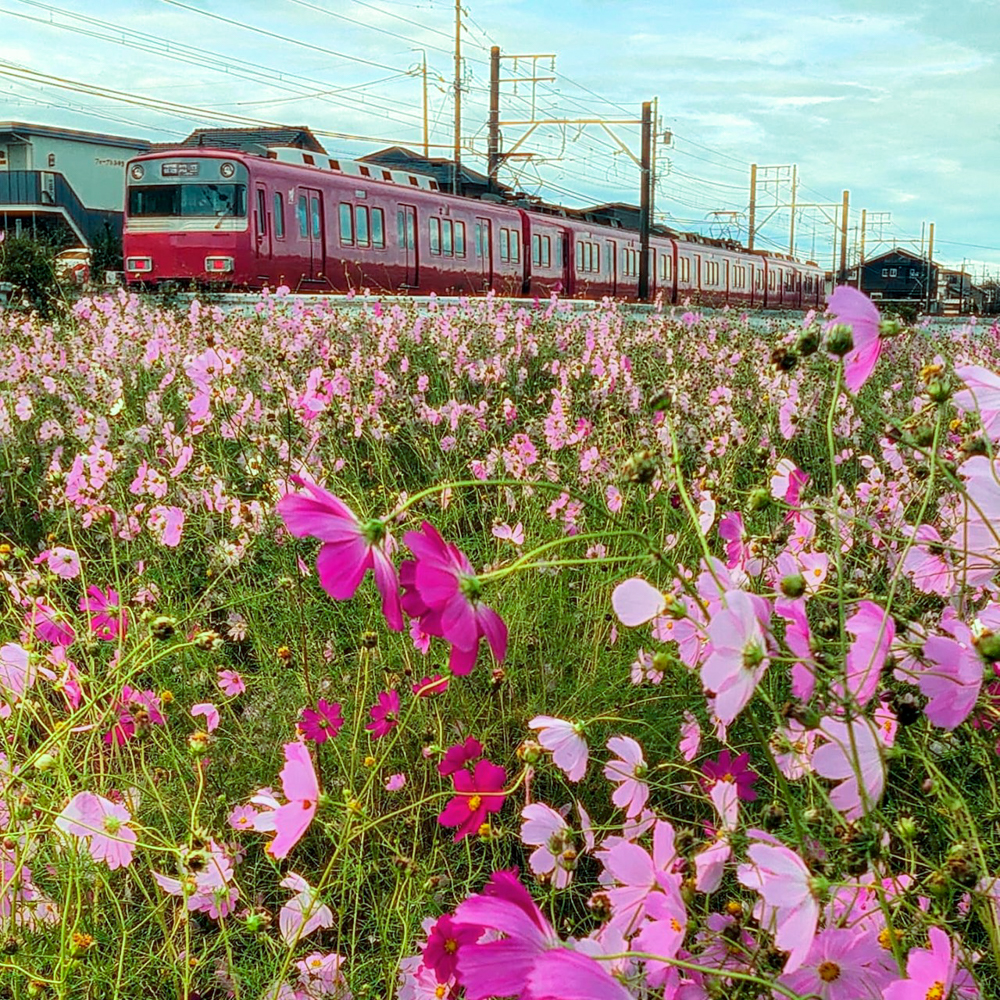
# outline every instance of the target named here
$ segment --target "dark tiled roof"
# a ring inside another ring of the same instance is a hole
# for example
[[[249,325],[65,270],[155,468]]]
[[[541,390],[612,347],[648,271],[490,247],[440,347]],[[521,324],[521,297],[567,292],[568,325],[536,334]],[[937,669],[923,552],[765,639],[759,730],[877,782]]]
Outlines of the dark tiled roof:
[[[211,128],[197,129],[181,143],[173,144],[173,148],[191,148],[200,147],[244,150],[282,146],[294,147],[326,155],[326,151],[307,126],[277,128]]]

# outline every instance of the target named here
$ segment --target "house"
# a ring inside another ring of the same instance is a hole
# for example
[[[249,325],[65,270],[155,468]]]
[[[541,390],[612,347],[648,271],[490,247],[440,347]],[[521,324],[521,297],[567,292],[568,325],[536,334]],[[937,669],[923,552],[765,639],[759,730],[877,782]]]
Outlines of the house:
[[[862,268],[858,287],[874,299],[897,300],[927,300],[929,292],[932,300],[937,300],[940,266],[907,250],[898,247],[877,257],[866,260]],[[851,274],[852,285],[857,275],[857,268]]]
[[[270,147],[291,147],[325,155],[327,151],[307,126],[289,126],[285,127],[253,128],[198,128],[180,143],[157,144],[156,148],[170,149],[177,148],[214,148],[234,150],[263,155]]]
[[[15,235],[25,232],[35,235],[49,235],[81,245],[92,246],[95,240],[108,233],[120,235],[122,227],[126,161],[150,149],[151,143],[147,140],[18,122],[0,122],[0,229]]]
[[[375,164],[380,166],[422,174],[433,178],[441,191],[449,192],[453,191],[454,175],[454,161],[446,158],[427,157],[401,146],[393,146],[358,158],[358,162]],[[494,182],[492,189],[487,175],[473,170],[463,161],[460,165],[459,184],[461,193],[465,196],[475,198],[485,194],[510,194],[510,189]]]

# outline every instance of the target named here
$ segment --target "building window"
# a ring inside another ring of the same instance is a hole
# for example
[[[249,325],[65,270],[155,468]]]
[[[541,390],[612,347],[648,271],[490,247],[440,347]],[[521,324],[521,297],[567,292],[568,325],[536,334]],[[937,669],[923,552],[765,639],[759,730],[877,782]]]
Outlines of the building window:
[[[441,228],[440,219],[432,217],[429,221],[430,247],[431,254],[436,255],[440,255],[441,251]]]
[[[47,157],[47,164],[49,169],[55,168],[56,163],[56,155],[53,153],[49,153]]]
[[[891,268],[890,271],[890,277],[896,277],[897,275],[897,268]]]
[[[0,149],[0,169],[7,169],[7,153],[5,149]]]
[[[918,270],[915,268],[910,268],[909,273],[909,278],[913,279],[918,277]]]
[[[340,225],[340,241],[342,245],[350,246],[354,244],[353,217],[352,206],[347,203],[340,203],[339,207]]]
[[[385,245],[384,211],[378,207],[371,210],[371,234],[372,246],[379,249],[383,249]]]
[[[284,239],[285,234],[284,217],[284,204],[282,196],[280,192],[276,192],[273,197],[273,216],[274,234],[277,239]]]
[[[883,268],[881,274],[882,278],[887,278],[888,276],[888,270],[887,268]]]

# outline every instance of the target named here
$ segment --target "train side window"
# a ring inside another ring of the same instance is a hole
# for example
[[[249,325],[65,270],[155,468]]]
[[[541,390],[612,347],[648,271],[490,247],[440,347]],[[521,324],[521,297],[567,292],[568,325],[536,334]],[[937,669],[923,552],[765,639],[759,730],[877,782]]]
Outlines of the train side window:
[[[510,232],[510,258],[511,262],[516,263],[520,262],[520,231],[513,228]]]
[[[548,235],[542,238],[542,244],[541,248],[542,252],[542,266],[547,267],[551,267],[551,239]]]
[[[690,258],[685,257],[680,259],[679,266],[680,264],[680,280],[684,282],[690,282]]]
[[[352,206],[347,203],[340,203],[339,207],[340,225],[340,241],[342,245],[354,246],[354,232],[353,225]]]
[[[320,240],[322,236],[321,214],[320,199],[318,195],[313,195],[310,199],[312,230],[312,236],[313,240]]]
[[[280,192],[275,192],[273,199],[273,222],[275,239],[284,239],[285,234],[284,217],[284,202]]]
[[[555,238],[555,259],[554,263],[556,267],[562,267],[564,258],[564,240],[565,238],[563,234],[558,234]]]
[[[482,225],[479,221],[474,224],[474,244],[475,256],[477,259],[483,257],[483,238]]]
[[[369,218],[369,212],[367,206],[355,206],[355,215],[356,240],[359,247],[366,247],[370,246]]]
[[[442,220],[442,251],[445,256],[453,256],[453,223],[451,219]]]
[[[457,220],[454,224],[454,252],[456,257],[466,257],[466,230],[465,223]]]
[[[383,249],[385,245],[384,211],[378,207],[371,210],[371,234],[372,246],[379,249]]]
[[[531,239],[532,255],[532,265],[537,266],[541,264],[541,237],[537,234],[533,234]]]
[[[402,248],[407,249],[405,222],[405,213],[401,210],[397,210],[397,237],[398,245]]]
[[[430,252],[434,255],[440,255],[441,251],[441,228],[440,219],[432,217],[429,221],[430,245]]]
[[[266,234],[266,194],[264,188],[257,188],[256,233],[262,236]]]
[[[584,245],[580,240],[576,244],[576,266],[578,271],[584,270]]]
[[[501,227],[500,232],[500,260],[505,262],[510,260],[510,231],[506,228]]]
[[[300,194],[298,198],[297,207],[297,213],[299,236],[300,239],[304,240],[308,239],[308,201],[306,195]]]
[[[768,288],[771,292],[775,290],[775,272],[771,270],[768,274]]]

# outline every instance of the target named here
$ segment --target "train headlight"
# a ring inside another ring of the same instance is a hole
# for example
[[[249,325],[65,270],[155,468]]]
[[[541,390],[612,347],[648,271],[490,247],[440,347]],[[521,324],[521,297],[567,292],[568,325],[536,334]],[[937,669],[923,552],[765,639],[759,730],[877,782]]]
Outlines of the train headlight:
[[[224,178],[232,178],[235,173],[235,165],[229,162],[223,162],[220,167],[220,175]]]
[[[145,170],[142,164],[137,163],[132,166],[130,170],[130,174],[133,179],[138,181],[142,179],[145,173]]]

